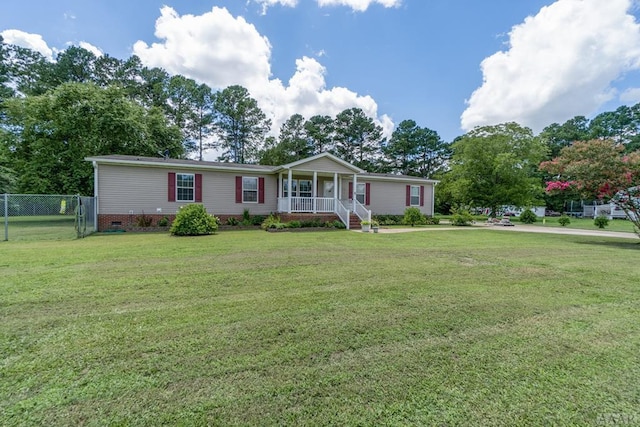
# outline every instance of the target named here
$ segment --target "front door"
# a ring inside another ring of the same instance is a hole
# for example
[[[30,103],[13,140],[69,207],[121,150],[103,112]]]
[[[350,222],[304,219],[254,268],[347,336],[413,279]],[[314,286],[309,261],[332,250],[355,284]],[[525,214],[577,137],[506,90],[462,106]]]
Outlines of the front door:
[[[333,198],[334,196],[334,182],[330,181],[324,181],[323,188],[323,197],[328,198]]]

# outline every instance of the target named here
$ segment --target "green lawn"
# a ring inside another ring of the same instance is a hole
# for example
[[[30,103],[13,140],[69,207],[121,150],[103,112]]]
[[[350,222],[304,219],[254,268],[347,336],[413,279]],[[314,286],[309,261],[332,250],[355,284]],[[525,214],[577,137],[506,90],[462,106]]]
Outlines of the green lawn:
[[[75,228],[75,215],[52,215],[48,216],[30,216],[8,217],[8,237],[9,241],[35,240],[66,240],[75,238],[77,235]],[[5,221],[3,216],[0,216],[0,241],[5,239]]]
[[[625,219],[617,219],[613,220],[610,220],[608,225],[604,229],[605,231],[624,232],[634,233],[634,228],[633,223]],[[594,220],[589,218],[575,218],[571,217],[570,219],[571,223],[564,228],[570,228],[592,230],[601,230],[594,224]],[[562,227],[558,221],[559,217],[547,217],[543,219],[539,218],[532,225],[548,227]],[[442,222],[440,222],[446,226],[448,226],[453,216],[449,215],[444,216],[438,215]],[[486,222],[487,218],[486,216],[474,216],[476,223],[482,223]],[[515,224],[520,224],[519,217],[511,217],[511,221]],[[429,228],[434,226],[425,226]]]
[[[613,220],[610,220],[607,226],[603,230],[608,231],[634,233],[634,227],[631,221],[624,219],[617,219]],[[599,228],[594,223],[594,219],[590,218],[570,218],[571,223],[566,226],[566,228],[570,228],[592,230],[602,230]],[[531,225],[534,225],[549,227],[562,227],[558,221],[558,217],[546,217],[544,223],[540,219],[535,223]],[[519,223],[518,219],[514,219],[515,224]]]
[[[261,231],[226,231],[214,236],[181,239],[161,234],[95,235],[79,241],[0,241],[0,425],[445,425],[511,426],[596,425],[620,415],[636,422],[640,417],[640,328],[639,243],[626,239],[486,231],[431,231],[397,234],[369,234],[349,232],[266,233]]]

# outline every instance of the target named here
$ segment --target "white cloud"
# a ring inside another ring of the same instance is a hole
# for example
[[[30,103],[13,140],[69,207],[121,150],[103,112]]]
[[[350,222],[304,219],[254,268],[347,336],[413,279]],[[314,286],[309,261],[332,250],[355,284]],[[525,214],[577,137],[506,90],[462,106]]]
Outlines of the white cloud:
[[[254,1],[262,6],[262,13],[266,15],[267,8],[278,4],[282,6],[293,7],[297,6],[298,0],[254,0]]]
[[[183,75],[208,84],[211,88],[218,89],[237,84],[246,87],[262,109],[273,121],[272,132],[278,132],[280,125],[294,113],[299,113],[308,118],[317,114],[334,115],[347,108],[357,107],[382,124],[386,135],[390,135],[394,124],[388,116],[378,117],[377,104],[370,96],[362,96],[346,88],[341,87],[327,88],[324,76],[327,70],[315,59],[306,57],[296,60],[296,70],[286,85],[279,79],[272,78],[270,62],[271,46],[267,38],[259,34],[255,27],[240,17],[234,18],[226,9],[215,7],[209,12],[199,16],[189,15],[180,16],[174,9],[165,6],[161,10],[161,15],[156,22],[156,36],[163,41],[150,46],[140,40],[134,44],[133,53],[139,56],[145,65],[164,68],[171,73]]]
[[[54,57],[54,52],[47,44],[44,40],[41,35],[29,33],[14,29],[10,29],[0,32],[4,40],[5,43],[16,45],[24,48],[28,48],[36,51],[42,54],[48,61],[53,61]]]
[[[633,16],[627,13],[632,4],[632,0],[559,0],[549,6],[542,8],[536,16],[526,18],[522,24],[513,27],[510,33],[509,50],[497,53],[482,60],[483,84],[473,92],[461,117],[462,128],[468,130],[476,126],[514,121],[538,131],[554,122],[562,122],[577,115],[589,115],[616,95],[611,83],[630,71],[640,69],[640,27]]]
[[[387,8],[394,7],[398,7],[402,4],[402,0],[316,0],[319,7],[334,6],[346,6],[356,11],[362,12],[366,11],[371,4],[379,4]],[[298,5],[298,0],[253,0],[262,6],[262,13],[265,14],[268,7],[278,4],[282,6],[294,7]]]
[[[640,88],[629,88],[623,92],[620,96],[620,100],[624,103],[635,104],[640,102]]]
[[[270,62],[271,47],[267,38],[260,35],[254,26],[246,22],[242,17],[234,18],[225,8],[213,7],[211,11],[199,16],[189,15],[180,16],[172,7],[165,6],[161,10],[161,16],[157,19],[155,35],[164,41],[149,46],[143,41],[136,42],[133,47],[133,53],[139,56],[145,64],[164,68],[170,72],[187,76],[207,83],[216,89],[234,84],[247,86],[252,82],[268,79],[270,75]]]
[[[102,50],[95,46],[87,42],[83,41],[79,42],[79,47],[80,47],[87,50],[91,52],[97,57],[103,56],[103,54]]]
[[[366,11],[371,4],[379,4],[387,8],[394,7],[398,7],[402,4],[402,0],[317,0],[317,2],[320,7],[331,6],[347,6],[353,9],[353,10],[362,12]]]
[[[378,117],[377,104],[371,96],[362,96],[344,87],[334,87],[328,90],[324,76],[327,70],[317,60],[306,56],[296,61],[296,71],[285,86],[279,79],[273,79],[247,87],[258,101],[261,107],[270,117],[274,123],[274,131],[278,131],[280,124],[297,112],[307,118],[318,114],[334,116],[346,109],[354,107],[361,108],[365,114],[372,118],[383,127],[386,136],[390,136],[393,130],[393,123],[389,117],[385,115]]]

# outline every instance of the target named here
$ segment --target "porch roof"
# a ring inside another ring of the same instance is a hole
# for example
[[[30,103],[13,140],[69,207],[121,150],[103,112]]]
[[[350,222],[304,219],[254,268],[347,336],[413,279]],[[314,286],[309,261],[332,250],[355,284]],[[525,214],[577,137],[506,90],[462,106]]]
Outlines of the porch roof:
[[[280,166],[275,169],[276,172],[293,169],[300,169],[308,171],[312,169],[305,169],[304,166],[306,164],[311,163],[320,159],[327,159],[342,166],[343,167],[356,174],[361,174],[365,172],[365,171],[335,156],[327,152],[323,152],[313,156]]]

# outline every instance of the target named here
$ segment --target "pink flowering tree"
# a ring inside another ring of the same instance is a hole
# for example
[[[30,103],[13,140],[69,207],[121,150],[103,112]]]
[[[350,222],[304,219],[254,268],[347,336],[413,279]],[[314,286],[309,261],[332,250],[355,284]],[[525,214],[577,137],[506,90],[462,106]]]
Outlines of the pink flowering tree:
[[[633,223],[635,232],[640,238],[640,151],[624,154],[624,147],[609,140],[593,140],[584,142],[577,142],[561,151],[559,156],[550,161],[544,162],[540,165],[540,169],[545,171],[557,179],[547,182],[546,191],[550,193],[577,190],[586,198],[599,198],[606,202],[611,202],[621,209]]]

